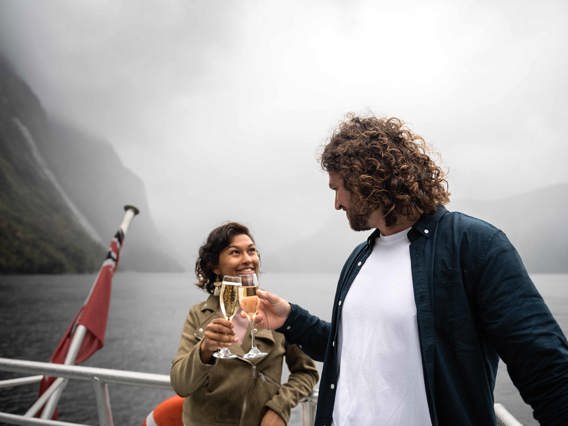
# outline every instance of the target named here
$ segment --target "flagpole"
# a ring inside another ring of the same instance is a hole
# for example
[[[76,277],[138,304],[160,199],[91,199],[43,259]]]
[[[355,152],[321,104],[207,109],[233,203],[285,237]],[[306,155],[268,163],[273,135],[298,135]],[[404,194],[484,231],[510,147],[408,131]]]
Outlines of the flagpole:
[[[125,205],[124,208],[125,212],[121,223],[118,229],[122,232],[123,237],[125,236],[131,222],[136,215],[139,214],[139,210],[135,206],[129,205]],[[88,293],[83,305],[87,304],[95,287],[100,273],[100,269]],[[80,341],[77,350],[80,346],[81,342]],[[103,261],[103,267],[105,264],[106,258],[104,263]],[[69,350],[69,351],[70,354],[73,351]],[[69,362],[73,363],[74,361]],[[67,362],[64,363],[67,364]]]
[[[70,346],[65,358],[64,365],[70,365],[74,364],[88,329],[80,323],[74,330]],[[41,417],[43,419],[51,419],[55,410],[61,394],[68,382],[68,378],[61,381],[55,381],[50,387],[56,387],[46,404],[42,412]],[[136,215],[139,214],[139,209],[131,205],[125,205],[124,208],[125,213],[119,228],[123,235],[125,235],[131,222]],[[86,300],[85,305],[88,301],[98,280],[100,270],[93,282]],[[105,265],[106,259],[103,265]]]
[[[119,227],[123,232],[125,235],[131,222],[136,215],[139,214],[139,209],[134,206],[130,205],[125,205],[124,208],[125,211],[123,219],[121,224]]]

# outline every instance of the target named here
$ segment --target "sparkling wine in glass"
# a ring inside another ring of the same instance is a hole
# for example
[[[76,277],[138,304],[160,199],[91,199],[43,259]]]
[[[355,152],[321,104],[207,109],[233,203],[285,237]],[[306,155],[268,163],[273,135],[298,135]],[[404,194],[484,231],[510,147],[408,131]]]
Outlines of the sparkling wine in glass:
[[[219,297],[221,310],[225,318],[230,321],[238,311],[239,305],[239,289],[241,286],[241,278],[237,276],[224,276],[222,283]],[[229,349],[224,347],[212,355],[218,358],[223,359],[236,358],[236,355],[232,353]]]
[[[257,330],[254,327],[254,319],[258,310],[259,300],[257,295],[258,283],[257,277],[254,273],[241,276],[242,284],[239,290],[239,295],[240,307],[247,315],[249,322],[249,326],[251,329],[251,348],[244,356],[245,359],[252,359],[264,357],[268,353],[260,351],[256,346],[254,338]]]

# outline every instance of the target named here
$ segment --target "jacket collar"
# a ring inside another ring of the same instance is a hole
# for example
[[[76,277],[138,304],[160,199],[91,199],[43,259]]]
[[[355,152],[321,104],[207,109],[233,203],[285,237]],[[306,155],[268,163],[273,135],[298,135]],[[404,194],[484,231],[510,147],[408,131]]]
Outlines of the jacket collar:
[[[220,306],[219,299],[217,296],[209,295],[209,296],[201,305],[201,312],[204,313],[208,311],[216,312],[216,311],[220,310]]]
[[[444,206],[440,205],[434,213],[427,215],[423,215],[413,226],[408,235],[410,241],[413,242],[421,236],[427,238],[429,238],[433,236],[437,227],[438,223],[443,216],[448,212]]]
[[[414,224],[408,233],[408,237],[411,242],[413,242],[421,236],[429,238],[433,235],[439,221],[448,211],[444,206],[440,205],[434,213],[429,215],[422,215],[420,219]],[[380,231],[376,228],[369,236],[367,239],[367,243],[369,247],[373,247],[376,239],[380,237]]]

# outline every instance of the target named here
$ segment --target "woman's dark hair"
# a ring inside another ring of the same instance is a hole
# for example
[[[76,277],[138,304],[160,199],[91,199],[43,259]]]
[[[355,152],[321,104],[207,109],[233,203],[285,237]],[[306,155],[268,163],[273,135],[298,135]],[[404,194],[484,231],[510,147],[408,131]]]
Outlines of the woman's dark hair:
[[[212,270],[218,266],[219,260],[219,256],[222,250],[229,246],[234,237],[238,235],[247,235],[254,243],[254,239],[250,233],[249,229],[245,226],[236,222],[229,222],[217,227],[210,232],[204,244],[199,248],[198,257],[195,266],[195,272],[197,279],[196,285],[211,294],[214,292],[214,283],[216,279],[216,275]]]
[[[416,218],[425,213],[432,214],[439,205],[447,204],[449,197],[445,172],[428,156],[428,147],[422,137],[414,133],[398,118],[360,117],[350,114],[332,135],[321,156],[321,166],[325,171],[338,173],[342,177],[345,188],[351,192],[362,205],[372,210],[380,208],[388,226],[395,224],[401,218]]]

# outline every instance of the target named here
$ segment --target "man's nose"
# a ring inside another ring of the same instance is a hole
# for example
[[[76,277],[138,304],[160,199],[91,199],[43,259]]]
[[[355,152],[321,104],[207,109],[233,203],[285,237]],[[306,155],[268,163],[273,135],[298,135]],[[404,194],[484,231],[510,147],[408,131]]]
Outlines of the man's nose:
[[[336,210],[341,210],[342,207],[338,197],[336,193],[335,198],[334,206]]]

